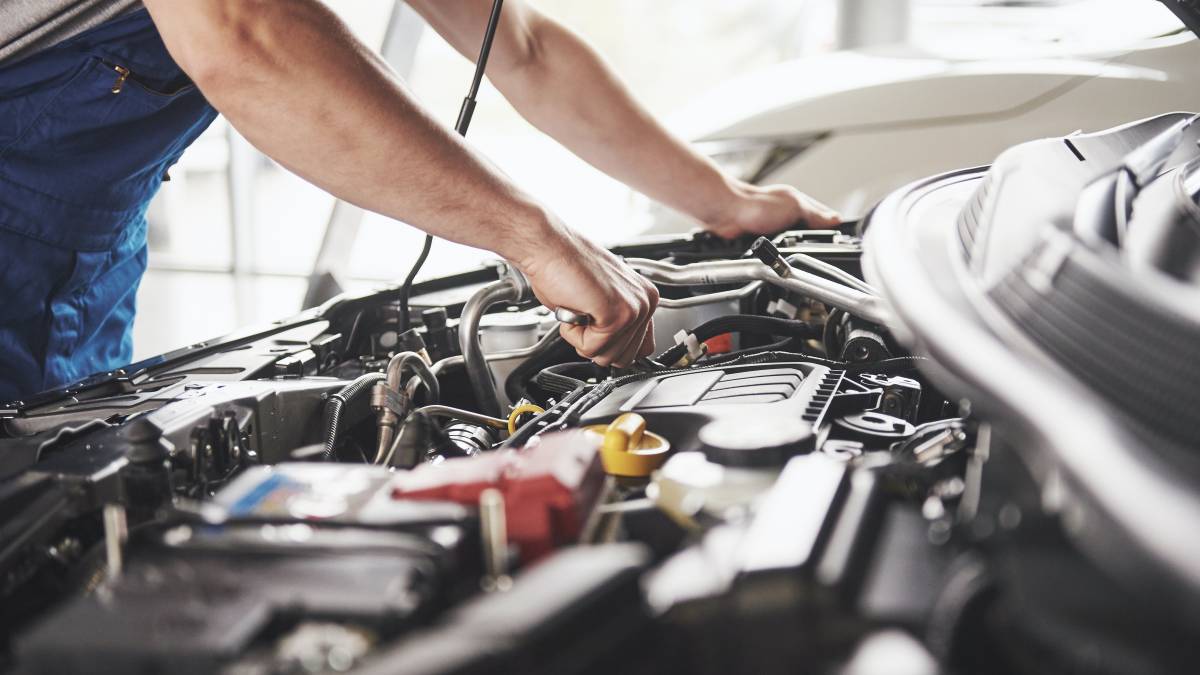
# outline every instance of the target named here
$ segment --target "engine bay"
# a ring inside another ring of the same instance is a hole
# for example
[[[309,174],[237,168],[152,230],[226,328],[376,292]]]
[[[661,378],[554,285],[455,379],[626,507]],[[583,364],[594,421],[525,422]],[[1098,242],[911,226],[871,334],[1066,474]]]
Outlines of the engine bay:
[[[893,283],[885,294],[863,278],[863,232],[889,225],[876,222],[728,242],[703,233],[648,239],[612,249],[661,290],[655,325],[658,353],[627,368],[601,368],[577,356],[517,272],[500,265],[416,284],[406,313],[397,288],[343,297],[276,324],[199,344],[0,408],[0,623],[4,666],[21,672],[224,673],[729,673],[1131,672],[1174,672],[1189,659],[1188,628],[1155,609],[1077,543],[1081,525],[1047,495],[1071,484],[1020,453],[1022,434],[990,405],[930,353],[940,314],[915,327]],[[890,247],[876,258],[905,259],[912,251]],[[955,212],[976,209],[965,195]]]
[[[55,610],[15,643],[18,662],[39,672],[81,671],[101,652],[115,671],[319,672],[362,663],[408,663],[444,639],[463,663],[436,672],[517,669],[536,672],[591,672],[600,666],[577,653],[650,631],[654,621],[643,595],[658,603],[659,617],[679,614],[682,634],[710,629],[692,613],[744,583],[765,583],[802,596],[820,568],[833,595],[859,593],[867,542],[857,542],[886,481],[852,481],[855,465],[869,462],[875,475],[937,464],[923,485],[904,483],[906,519],[962,496],[961,464],[975,432],[878,323],[812,298],[813,294],[877,315],[873,291],[860,278],[861,240],[848,231],[789,231],[771,242],[723,241],[701,233],[617,250],[660,284],[664,302],[655,317],[660,353],[625,370],[595,367],[562,341],[551,313],[531,299],[514,272],[499,266],[418,286],[412,300],[415,326],[402,331],[396,297],[386,292],[336,302],[269,331],[200,346],[24,406],[6,421],[5,476],[4,507],[22,527],[41,521],[4,555],[7,631],[25,625],[33,612]],[[700,577],[674,567],[703,563],[704,549],[736,541],[744,553]],[[779,549],[763,521],[803,518],[808,540]],[[757,260],[763,254],[781,262],[784,276]],[[646,652],[644,666],[661,670],[656,648]],[[482,617],[499,612],[508,618],[493,625]],[[57,603],[43,602],[56,586],[62,594]],[[64,630],[81,637],[63,645]]]

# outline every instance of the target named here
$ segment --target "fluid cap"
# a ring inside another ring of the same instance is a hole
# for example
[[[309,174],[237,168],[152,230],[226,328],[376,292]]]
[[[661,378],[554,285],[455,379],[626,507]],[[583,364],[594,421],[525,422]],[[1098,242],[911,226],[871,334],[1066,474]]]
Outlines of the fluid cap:
[[[647,430],[645,419],[637,413],[624,413],[608,425],[594,425],[586,428],[602,436],[601,459],[605,472],[611,475],[632,478],[648,477],[665,462],[670,451],[670,444],[666,439]]]
[[[698,437],[708,461],[732,467],[759,468],[782,467],[791,457],[811,450],[813,443],[812,429],[802,421],[788,418],[764,419],[731,419],[712,421],[700,430]]]

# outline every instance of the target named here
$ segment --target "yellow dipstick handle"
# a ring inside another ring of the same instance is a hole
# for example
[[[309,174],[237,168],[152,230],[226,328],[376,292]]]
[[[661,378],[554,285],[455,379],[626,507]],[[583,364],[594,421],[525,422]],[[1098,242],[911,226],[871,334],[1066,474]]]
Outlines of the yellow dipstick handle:
[[[603,450],[609,452],[627,452],[640,446],[644,436],[646,423],[641,415],[634,413],[625,413],[618,417],[607,426],[604,435]]]
[[[664,438],[646,430],[646,424],[643,417],[635,413],[626,413],[613,420],[608,426],[597,425],[589,427],[591,431],[601,434],[603,438],[601,446],[601,459],[606,473],[617,476],[634,477],[647,477],[665,462],[671,446]]]
[[[508,417],[507,426],[509,435],[516,433],[517,428],[517,421],[520,416],[529,413],[540,414],[546,411],[542,408],[534,404],[528,403],[515,407]]]

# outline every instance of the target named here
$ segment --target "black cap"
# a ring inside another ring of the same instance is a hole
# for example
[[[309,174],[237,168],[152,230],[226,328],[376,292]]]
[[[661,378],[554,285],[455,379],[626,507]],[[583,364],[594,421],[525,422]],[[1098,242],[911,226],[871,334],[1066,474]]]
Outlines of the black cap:
[[[791,457],[811,450],[813,445],[813,433],[811,427],[799,419],[783,418],[768,419],[742,418],[732,418],[709,422],[700,430],[698,438],[709,461],[731,467],[760,468],[782,467]]]

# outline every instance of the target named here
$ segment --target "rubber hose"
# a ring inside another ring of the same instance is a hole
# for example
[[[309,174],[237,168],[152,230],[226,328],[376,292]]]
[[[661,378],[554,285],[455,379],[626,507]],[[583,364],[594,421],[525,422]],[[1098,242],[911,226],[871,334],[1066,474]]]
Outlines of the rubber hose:
[[[519,300],[520,290],[512,283],[505,280],[499,280],[484,287],[475,293],[465,304],[460,316],[459,331],[460,350],[463,356],[466,369],[479,410],[490,416],[499,416],[501,412],[501,405],[491,371],[481,347],[478,332],[480,320],[487,309],[493,305],[503,302],[511,303]]]
[[[553,336],[539,343],[525,361],[516,367],[505,380],[504,389],[509,400],[515,402],[527,397],[525,392],[527,382],[549,364],[575,356],[574,348],[563,339],[555,326],[553,330]]]
[[[322,455],[324,461],[331,461],[335,460],[334,449],[339,431],[343,409],[352,400],[364,392],[369,392],[374,384],[385,380],[385,375],[381,373],[367,373],[357,378],[330,397],[326,404],[325,411],[325,425],[326,433]]]
[[[560,395],[572,391],[578,387],[582,386],[586,383],[578,379],[556,373],[547,369],[540,372],[535,377],[535,381],[539,387],[551,393]]]
[[[824,327],[822,331],[822,341],[827,357],[833,358],[841,349],[835,349],[835,342],[838,337],[838,330],[844,314],[843,310],[833,308],[828,313]]]

